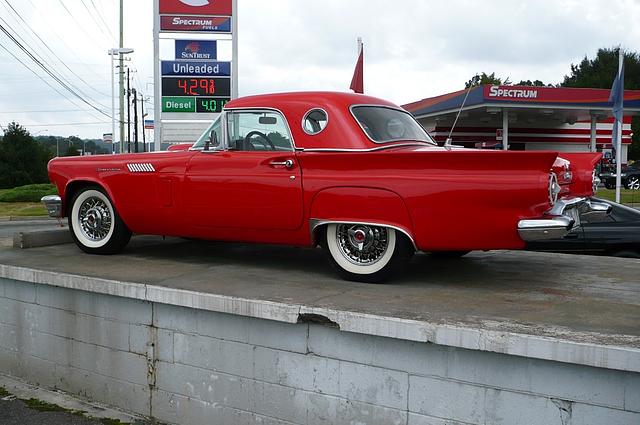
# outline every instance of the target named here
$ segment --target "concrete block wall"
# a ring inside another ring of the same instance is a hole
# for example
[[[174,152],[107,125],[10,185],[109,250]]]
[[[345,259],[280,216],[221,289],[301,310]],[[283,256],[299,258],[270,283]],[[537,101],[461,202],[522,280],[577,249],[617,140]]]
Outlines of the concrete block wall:
[[[49,388],[53,387],[170,423],[191,424],[405,424],[420,425],[493,424],[560,425],[597,424],[640,424],[640,374],[352,333],[310,323],[291,324],[10,280],[0,278],[0,371]]]

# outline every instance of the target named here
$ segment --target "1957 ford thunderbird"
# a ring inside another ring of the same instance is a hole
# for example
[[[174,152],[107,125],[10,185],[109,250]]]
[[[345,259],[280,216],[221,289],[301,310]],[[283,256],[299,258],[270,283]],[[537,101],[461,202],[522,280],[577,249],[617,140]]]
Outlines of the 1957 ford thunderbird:
[[[200,239],[313,246],[321,245],[339,274],[350,280],[381,282],[399,269],[418,250],[446,255],[462,255],[471,250],[522,249],[527,241],[561,237],[579,223],[580,214],[606,214],[610,206],[588,200],[598,182],[593,169],[600,154],[560,154],[549,151],[530,152],[473,150],[451,146],[439,147],[411,115],[394,104],[368,96],[343,93],[309,92],[253,96],[233,100],[195,143],[164,152],[55,158],[48,165],[50,180],[57,186],[59,195],[42,199],[53,217],[67,217],[74,240],[83,251],[96,254],[116,254],[126,246],[132,233],[177,236]]]

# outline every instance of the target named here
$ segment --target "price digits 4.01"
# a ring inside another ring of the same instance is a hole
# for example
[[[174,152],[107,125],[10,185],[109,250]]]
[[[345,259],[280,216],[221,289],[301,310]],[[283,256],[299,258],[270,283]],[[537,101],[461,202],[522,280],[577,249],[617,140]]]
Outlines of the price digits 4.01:
[[[221,99],[197,99],[196,112],[212,113],[216,113],[221,112],[224,106],[227,102],[227,100]]]

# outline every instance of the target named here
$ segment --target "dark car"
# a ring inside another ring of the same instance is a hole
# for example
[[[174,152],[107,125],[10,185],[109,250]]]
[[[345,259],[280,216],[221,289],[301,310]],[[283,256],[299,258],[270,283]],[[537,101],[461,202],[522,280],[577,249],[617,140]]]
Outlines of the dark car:
[[[640,190],[640,169],[634,166],[629,167],[622,171],[621,176],[621,186],[627,189]],[[615,188],[616,182],[616,175],[615,171],[612,173],[601,174],[600,178],[603,181],[606,188],[611,189]]]
[[[527,243],[527,250],[583,254],[605,255],[634,258],[640,258],[640,211],[620,204],[600,199],[592,198],[593,200],[610,204],[612,208],[610,213],[603,219],[591,219],[588,214],[580,216],[581,226],[575,228],[562,238]]]

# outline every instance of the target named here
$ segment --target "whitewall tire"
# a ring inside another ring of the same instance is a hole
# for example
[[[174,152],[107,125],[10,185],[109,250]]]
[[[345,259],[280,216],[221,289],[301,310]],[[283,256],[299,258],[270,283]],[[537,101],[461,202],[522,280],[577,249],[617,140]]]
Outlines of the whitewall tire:
[[[119,216],[111,201],[101,188],[95,187],[87,187],[78,191],[72,199],[68,217],[69,225],[73,238],[78,246],[85,252],[96,254],[112,254],[122,250],[131,237],[131,233]]]
[[[321,242],[333,266],[344,279],[372,283],[379,283],[387,279],[402,266],[406,263],[413,253],[413,248],[404,234],[390,227],[353,223],[333,223],[326,226]]]

